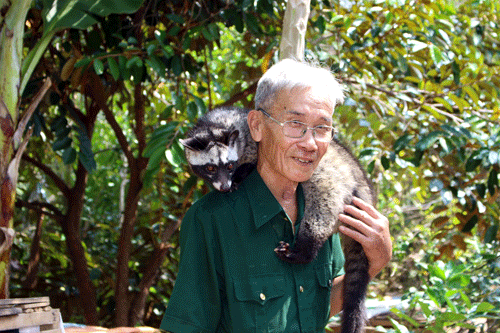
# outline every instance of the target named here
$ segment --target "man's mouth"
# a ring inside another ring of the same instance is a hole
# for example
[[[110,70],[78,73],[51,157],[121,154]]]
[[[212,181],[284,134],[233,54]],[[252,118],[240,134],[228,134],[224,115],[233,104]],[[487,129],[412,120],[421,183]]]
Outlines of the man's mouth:
[[[314,162],[313,161],[312,159],[308,159],[298,158],[294,157],[294,160],[298,162],[299,164],[306,165],[310,165]]]

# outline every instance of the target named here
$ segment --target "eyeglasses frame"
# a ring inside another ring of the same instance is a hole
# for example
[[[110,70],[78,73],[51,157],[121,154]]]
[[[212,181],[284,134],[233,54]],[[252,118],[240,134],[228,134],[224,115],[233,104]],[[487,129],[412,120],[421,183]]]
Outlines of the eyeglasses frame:
[[[329,141],[325,141],[323,142],[327,142],[331,141],[336,133],[336,129],[332,126],[326,125],[319,125],[314,127],[310,127],[305,123],[298,121],[292,121],[294,120],[282,122],[276,119],[263,109],[261,108],[256,108],[258,109],[256,110],[261,112],[276,123],[280,125],[282,127],[283,133],[285,136],[292,138],[297,138],[295,139],[303,138],[307,132],[307,130],[312,130],[313,137],[316,141],[316,128],[320,126],[326,126],[331,128],[331,138]],[[291,137],[289,136],[284,134],[284,129],[285,124],[290,122],[292,122],[299,123],[305,125],[306,130],[304,131],[300,137]]]

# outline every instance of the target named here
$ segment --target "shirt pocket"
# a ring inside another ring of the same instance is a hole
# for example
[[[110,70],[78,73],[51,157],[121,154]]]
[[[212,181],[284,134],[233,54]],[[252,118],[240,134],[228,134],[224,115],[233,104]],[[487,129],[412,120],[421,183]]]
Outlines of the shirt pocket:
[[[323,264],[325,265],[320,265],[316,267],[315,268],[316,276],[318,284],[322,287],[328,288],[329,290],[332,286],[333,280],[333,270],[332,265],[328,264]]]
[[[265,274],[267,275],[250,276],[244,280],[234,280],[234,292],[237,305],[236,316],[240,318],[248,330],[261,332],[272,331],[277,331],[286,327],[286,317],[283,310],[285,290],[285,279],[283,274]]]

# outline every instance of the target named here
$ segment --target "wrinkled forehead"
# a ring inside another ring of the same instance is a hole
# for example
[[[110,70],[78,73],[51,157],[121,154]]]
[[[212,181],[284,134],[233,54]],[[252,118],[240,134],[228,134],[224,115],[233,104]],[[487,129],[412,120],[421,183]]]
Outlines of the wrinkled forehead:
[[[301,106],[307,103],[307,106],[313,109],[322,111],[326,117],[331,118],[333,114],[335,106],[335,102],[330,97],[326,89],[319,87],[293,87],[295,88],[281,90],[275,97],[273,109],[279,112],[292,109],[296,111],[302,111]]]

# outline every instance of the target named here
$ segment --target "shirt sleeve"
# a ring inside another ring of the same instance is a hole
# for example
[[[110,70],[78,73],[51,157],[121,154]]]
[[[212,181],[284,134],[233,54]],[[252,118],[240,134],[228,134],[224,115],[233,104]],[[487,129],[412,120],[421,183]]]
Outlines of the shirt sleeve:
[[[221,316],[221,303],[219,289],[220,284],[216,268],[214,252],[215,245],[210,226],[211,216],[203,211],[199,205],[193,205],[186,214],[181,225],[180,238],[180,244],[181,252],[179,269],[173,291],[162,320],[160,329],[170,332],[212,332],[216,331]]]
[[[345,274],[344,266],[345,262],[345,260],[342,248],[339,234],[337,233],[332,236],[332,249],[334,254],[333,267],[333,278],[340,276]]]

